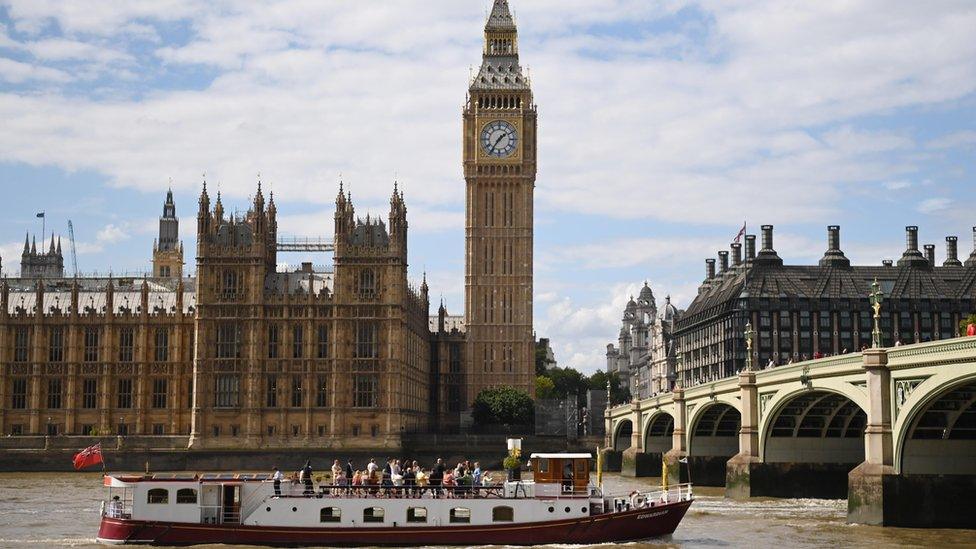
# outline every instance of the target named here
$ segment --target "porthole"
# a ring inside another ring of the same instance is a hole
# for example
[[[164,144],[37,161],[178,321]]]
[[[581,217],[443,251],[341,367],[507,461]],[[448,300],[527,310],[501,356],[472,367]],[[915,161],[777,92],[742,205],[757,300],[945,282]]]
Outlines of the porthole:
[[[581,508],[581,513],[582,513],[586,514],[587,512],[587,508],[583,507],[585,508]]]
[[[297,507],[292,507],[292,511],[294,512],[297,512]]]
[[[554,512],[554,507],[551,507],[551,505],[548,509],[549,512],[552,513]]]
[[[270,512],[271,510],[271,508],[270,507],[266,507],[266,512]]]
[[[566,513],[568,513],[572,510],[571,509],[570,507],[566,507],[565,510]]]

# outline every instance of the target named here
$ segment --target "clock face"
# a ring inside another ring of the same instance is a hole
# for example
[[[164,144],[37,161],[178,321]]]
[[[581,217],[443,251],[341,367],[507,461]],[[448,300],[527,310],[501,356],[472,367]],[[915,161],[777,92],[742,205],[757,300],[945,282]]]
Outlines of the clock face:
[[[481,135],[481,144],[485,153],[489,156],[500,158],[506,158],[510,156],[515,152],[518,138],[516,129],[508,122],[502,120],[499,120],[488,123],[483,129]]]

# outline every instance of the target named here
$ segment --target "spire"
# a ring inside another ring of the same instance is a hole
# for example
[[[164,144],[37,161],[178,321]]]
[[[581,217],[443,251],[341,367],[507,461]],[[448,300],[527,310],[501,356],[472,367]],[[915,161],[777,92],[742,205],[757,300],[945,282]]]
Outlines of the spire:
[[[25,242],[23,254],[27,256],[30,252],[30,241],[29,234],[25,232]]]
[[[509,9],[508,0],[494,0],[494,4],[490,15],[486,24],[486,30],[498,31],[515,30],[516,28],[514,20]]]
[[[56,254],[60,256],[62,254],[61,241],[60,236],[59,236],[57,242]]]
[[[32,240],[31,248],[30,252],[32,255],[36,255],[37,251],[36,244],[36,235]]]
[[[49,254],[54,254],[55,252],[55,238],[53,234],[52,233],[49,249]]]

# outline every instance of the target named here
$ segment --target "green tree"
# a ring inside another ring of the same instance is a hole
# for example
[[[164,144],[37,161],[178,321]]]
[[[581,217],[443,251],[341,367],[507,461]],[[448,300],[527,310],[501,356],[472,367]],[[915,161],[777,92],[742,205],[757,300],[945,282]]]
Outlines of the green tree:
[[[511,387],[497,387],[482,390],[475,399],[472,406],[472,417],[476,424],[483,425],[503,425],[507,426],[520,425],[528,425],[534,422],[534,403],[531,397],[524,392]]]
[[[585,405],[586,397],[586,392],[589,387],[588,379],[578,371],[572,368],[563,368],[555,367],[547,371],[546,376],[550,378],[554,385],[553,397],[562,400],[571,397],[577,397],[578,401],[581,405]]]
[[[554,398],[555,392],[555,386],[551,378],[543,375],[536,376],[536,398],[541,399],[547,399]]]
[[[620,403],[629,402],[631,398],[630,390],[626,383],[621,383],[619,374],[615,372],[608,375],[605,371],[599,370],[589,377],[589,389],[606,390],[607,380],[610,379],[611,389],[611,400],[615,403]]]
[[[546,359],[546,351],[545,347],[536,344],[535,349],[535,371],[537,376],[544,376],[547,372],[546,368],[547,364]]]

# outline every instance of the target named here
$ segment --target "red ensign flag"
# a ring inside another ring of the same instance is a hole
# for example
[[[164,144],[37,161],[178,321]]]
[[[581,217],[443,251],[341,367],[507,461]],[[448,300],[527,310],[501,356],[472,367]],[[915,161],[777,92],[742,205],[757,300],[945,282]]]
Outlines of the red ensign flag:
[[[100,442],[81,451],[74,456],[73,463],[75,469],[79,470],[89,466],[103,463]]]

